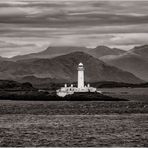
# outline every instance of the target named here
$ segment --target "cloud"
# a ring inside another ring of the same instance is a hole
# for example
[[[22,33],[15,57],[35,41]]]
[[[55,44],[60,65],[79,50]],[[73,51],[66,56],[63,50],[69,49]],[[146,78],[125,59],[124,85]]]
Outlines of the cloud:
[[[146,2],[126,2],[128,1],[123,2],[97,1],[81,1],[83,0],[77,1],[49,1],[51,0],[45,1],[40,1],[37,0],[33,1],[9,1],[9,3],[5,3],[10,6],[9,7],[3,6],[5,4],[0,4],[1,7],[0,12],[0,22],[3,23],[28,23],[31,25],[33,25],[37,23],[41,25],[43,24],[47,26],[52,26],[54,25],[61,26],[68,25],[66,26],[77,25],[106,25],[110,23],[113,24],[135,24],[148,23],[147,6],[146,8],[147,4]],[[21,17],[16,17],[19,16]]]
[[[54,46],[67,45],[82,46],[93,47],[101,44],[111,46],[128,48],[135,45],[146,44],[148,41],[148,15],[147,13],[148,1],[115,1],[109,0],[107,1],[89,0],[25,0],[0,0],[0,35],[1,33],[0,42],[0,56],[12,56],[16,54],[25,54],[31,52],[36,52],[40,51],[44,49],[50,45]]]
[[[50,43],[47,39],[39,38],[41,39],[37,38],[22,38],[24,39],[18,38],[16,37],[12,39],[13,38],[5,37],[0,37],[0,56],[7,57],[12,57],[17,55],[21,55],[31,53],[38,52],[46,49],[50,44]]]

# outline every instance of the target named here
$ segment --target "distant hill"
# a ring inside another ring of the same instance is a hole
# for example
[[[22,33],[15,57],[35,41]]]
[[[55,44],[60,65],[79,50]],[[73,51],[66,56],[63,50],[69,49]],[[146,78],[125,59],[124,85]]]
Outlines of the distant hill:
[[[0,56],[0,60],[4,60],[4,58]]]
[[[20,82],[24,82],[29,81],[29,82],[44,84],[43,82],[52,82],[53,80],[57,82],[64,82],[69,81],[76,80],[77,75],[73,75],[73,72],[75,72],[75,69],[82,58],[84,62],[88,59],[92,58],[91,63],[86,63],[87,65],[91,65],[92,68],[88,67],[91,74],[87,71],[86,79],[92,81],[109,80],[125,82],[128,78],[124,78],[118,74],[117,78],[113,78],[113,73],[111,72],[112,76],[108,76],[110,72],[101,72],[105,69],[100,69],[102,64],[96,64],[96,59],[92,57],[98,58],[100,62],[102,61],[106,63],[104,65],[108,66],[109,65],[113,66],[113,68],[107,68],[112,69],[115,67],[120,69],[124,71],[127,71],[144,80],[144,81],[148,81],[148,45],[144,45],[142,46],[138,46],[128,51],[126,51],[114,48],[110,48],[106,46],[99,46],[93,49],[89,48],[81,47],[68,46],[62,47],[50,47],[43,51],[26,55],[16,56],[12,58],[6,58],[0,57],[0,79],[8,79],[19,80]],[[83,53],[79,59],[76,58],[76,53]],[[71,65],[71,59],[74,59],[73,63]],[[131,77],[130,84],[133,80]],[[93,73],[93,76],[90,80],[90,78]],[[98,69],[99,66],[99,71],[94,68]],[[137,80],[134,81],[137,83]]]
[[[58,82],[73,82],[77,81],[77,67],[79,62],[83,62],[85,67],[85,80],[88,82],[109,81],[121,82],[134,83],[139,83],[144,82],[132,74],[128,72],[120,70],[119,69],[112,66],[110,66],[99,60],[90,55],[83,52],[74,52],[69,54],[57,57],[50,59],[32,59],[24,60],[16,62],[6,61],[1,61],[0,64],[0,74],[1,78],[5,79],[10,78],[14,80],[17,80],[25,82],[24,80],[35,83],[38,81],[35,79],[39,79],[39,84],[40,82],[43,78],[43,81],[47,80],[55,80]]]
[[[126,51],[115,48],[111,48],[104,46],[99,46],[93,49],[91,48],[82,47],[66,46],[59,46],[57,47],[49,47],[45,50],[37,53],[33,53],[25,55],[19,55],[12,58],[10,59],[13,61],[29,59],[38,58],[42,59],[53,58],[58,56],[63,55],[70,53],[79,51],[87,53],[95,57],[99,58],[103,56],[110,55],[119,55],[125,52]]]
[[[15,81],[9,80],[0,80],[0,90],[31,90],[32,89],[33,90],[34,89],[32,85],[33,84],[27,83],[20,83]]]
[[[121,69],[132,73],[138,77],[146,81],[148,81],[148,50],[147,46],[143,46],[139,47],[136,47],[125,53],[121,55],[115,56],[109,56],[101,57],[100,59],[106,63]]]
[[[126,51],[120,49],[114,48],[110,48],[106,46],[99,46],[95,48],[88,51],[89,54],[95,57],[99,58],[103,56],[110,55],[119,55],[125,53]]]
[[[54,78],[53,79],[51,78],[40,78],[33,76],[25,76],[27,77],[23,77],[17,80],[20,82],[25,82],[23,83],[27,82],[31,82],[36,88],[40,88],[44,89],[48,88],[49,89],[56,90],[54,88],[58,86],[58,89],[64,85],[63,82],[68,82],[66,80],[60,79],[59,80]]]
[[[144,46],[140,46],[134,47],[134,48],[129,51],[136,54],[137,54],[143,57],[143,58],[147,58],[148,60],[148,45],[142,45]]]
[[[80,47],[68,46],[58,46],[56,47],[49,47],[45,50],[37,53],[33,53],[25,55],[19,55],[12,58],[13,61],[21,60],[30,59],[37,58],[44,59],[42,58],[48,59],[46,58],[51,58],[66,54],[73,52],[80,51],[86,52],[90,49],[84,47]]]
[[[0,56],[0,61],[11,61],[11,58],[7,58],[3,57]]]

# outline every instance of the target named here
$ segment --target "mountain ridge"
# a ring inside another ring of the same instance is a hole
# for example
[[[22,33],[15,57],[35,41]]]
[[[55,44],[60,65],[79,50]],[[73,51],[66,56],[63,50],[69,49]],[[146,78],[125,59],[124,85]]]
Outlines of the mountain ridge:
[[[148,59],[148,45],[144,45],[142,46],[137,46],[130,50],[128,51],[136,54],[137,54],[143,57]]]
[[[97,46],[97,47],[91,50],[90,49],[88,53],[95,57],[99,58],[103,56],[112,55],[119,55],[125,53],[126,51],[120,49],[114,48],[110,48],[106,46]]]
[[[0,73],[3,78],[11,77],[12,79],[21,81],[22,78],[22,80],[26,77],[33,76],[40,79],[40,80],[48,78],[48,80],[54,80],[66,82],[72,82],[77,81],[77,67],[80,62],[84,63],[85,69],[85,81],[89,82],[108,81],[122,82],[137,83],[142,83],[143,81],[136,77],[132,74],[128,72],[127,72],[106,64],[102,61],[86,53],[82,52],[74,52],[65,55],[61,55],[61,56],[49,59],[40,59],[24,60],[16,62],[10,62],[6,61],[0,62]]]
[[[86,51],[90,49],[85,47],[69,46],[51,46],[49,47],[45,50],[38,52],[25,55],[20,55],[12,57],[11,59],[14,61],[26,59],[41,58],[39,59],[45,58],[45,59],[49,58],[53,58],[58,56],[66,54],[77,51]]]
[[[118,55],[125,52],[125,51],[120,49],[114,48],[110,48],[106,46],[98,46],[95,48],[80,47],[76,46],[58,46],[52,47],[53,46],[47,48],[47,49],[40,52],[28,54],[26,55],[21,55],[15,56],[10,59],[13,61],[29,59],[38,58],[42,59],[43,58],[47,59],[48,58],[52,58],[63,55],[70,53],[80,51],[81,53],[81,51],[89,54],[93,56],[98,58],[105,55]]]
[[[148,81],[148,68],[147,70],[148,64],[148,45],[143,45],[145,46],[141,46],[135,47],[132,49],[123,54],[115,56],[110,56],[106,57],[108,56],[102,57],[100,58],[101,60],[108,64],[116,67],[129,72],[132,73],[138,77],[144,80],[144,81]]]

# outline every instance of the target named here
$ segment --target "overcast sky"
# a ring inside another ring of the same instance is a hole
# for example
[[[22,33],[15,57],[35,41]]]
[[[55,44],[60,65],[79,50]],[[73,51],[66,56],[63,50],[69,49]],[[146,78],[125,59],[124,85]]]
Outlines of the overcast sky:
[[[9,57],[22,54],[26,54],[32,52],[37,52],[45,49],[49,46],[79,46],[94,47],[98,45],[104,45],[112,47],[117,47],[126,50],[139,45],[148,44],[148,1],[141,1],[143,0],[135,1],[113,1],[109,0],[107,1],[93,0],[87,1],[89,0],[0,0],[0,56],[4,56]]]

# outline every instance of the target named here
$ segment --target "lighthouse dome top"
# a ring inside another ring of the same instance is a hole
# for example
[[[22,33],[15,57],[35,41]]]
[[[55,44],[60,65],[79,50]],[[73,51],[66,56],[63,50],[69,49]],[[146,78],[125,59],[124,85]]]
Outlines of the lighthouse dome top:
[[[83,66],[83,63],[79,63],[79,66]]]

